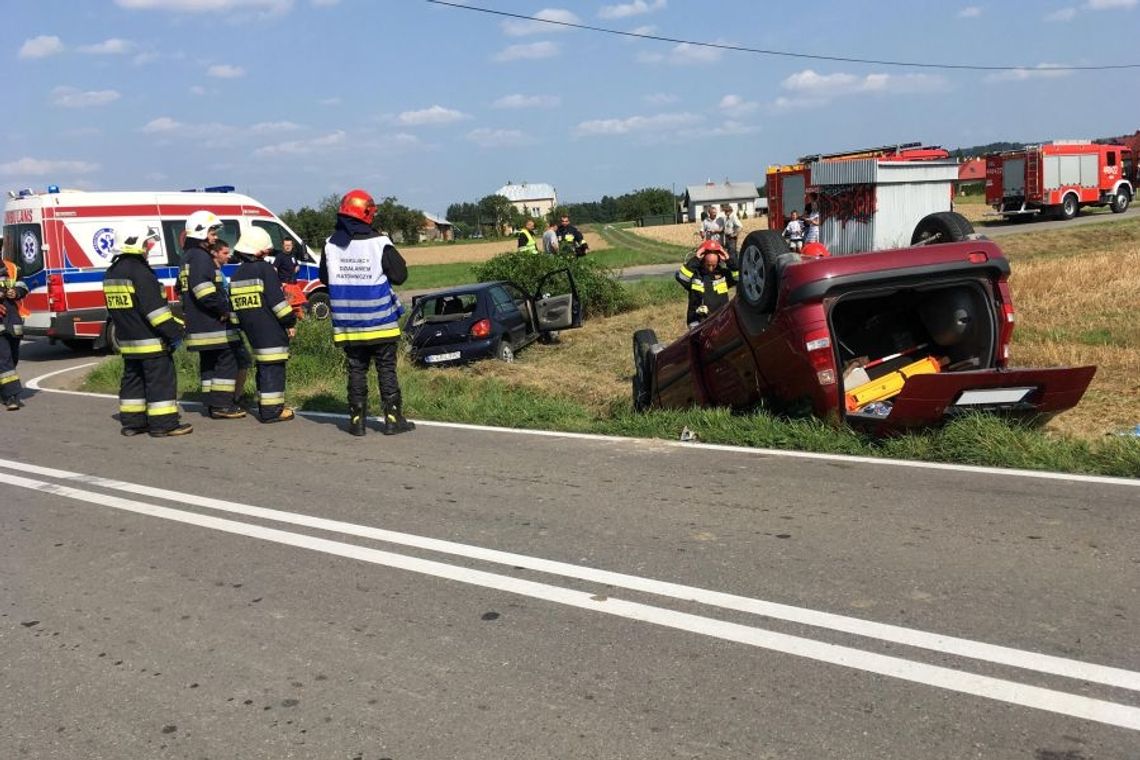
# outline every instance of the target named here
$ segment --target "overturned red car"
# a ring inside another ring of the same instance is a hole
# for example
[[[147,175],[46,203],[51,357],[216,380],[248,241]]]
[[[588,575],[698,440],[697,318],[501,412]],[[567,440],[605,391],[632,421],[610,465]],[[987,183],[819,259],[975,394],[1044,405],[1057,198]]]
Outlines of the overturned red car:
[[[1077,405],[1097,369],[1092,366],[1048,368],[1012,368],[1008,366],[1015,314],[1008,284],[1009,263],[997,244],[974,235],[963,218],[960,234],[949,234],[930,244],[843,256],[809,258],[790,252],[779,232],[764,230],[750,233],[740,248],[740,285],[731,301],[670,345],[661,344],[652,330],[638,330],[634,336],[633,402],[636,409],[717,406],[745,409],[760,406],[786,413],[808,412],[883,433],[933,425],[967,411],[988,411],[1042,419]]]

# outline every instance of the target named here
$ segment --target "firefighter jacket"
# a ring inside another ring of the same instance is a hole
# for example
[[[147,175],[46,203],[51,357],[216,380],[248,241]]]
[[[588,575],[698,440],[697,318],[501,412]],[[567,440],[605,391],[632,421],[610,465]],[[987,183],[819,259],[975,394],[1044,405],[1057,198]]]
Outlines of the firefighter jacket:
[[[215,265],[211,256],[200,241],[188,239],[181,266],[177,288],[181,298],[186,330],[186,348],[191,351],[199,351],[225,348],[230,343],[240,342],[240,332],[230,318],[230,309],[225,293],[222,272]]]
[[[524,228],[520,232],[517,239],[518,243],[517,251],[523,253],[537,253],[538,249],[536,240],[532,232],[528,229]]]
[[[319,278],[328,287],[335,344],[345,347],[374,344],[398,340],[400,336],[399,318],[405,310],[391,286],[402,284],[407,278],[406,263],[389,238],[373,231],[362,229],[347,236],[347,245],[341,246],[333,242],[336,234],[326,242],[320,264]]]
[[[27,312],[22,302],[28,293],[28,289],[24,282],[19,279],[18,272],[15,264],[9,261],[3,261],[4,269],[0,277],[0,303],[3,307],[4,314],[0,318],[0,334],[18,337],[23,336],[23,318]],[[4,292],[10,289],[16,290],[16,299],[3,298]]]
[[[736,284],[738,275],[735,260],[722,261],[713,271],[706,270],[698,257],[694,256],[684,263],[674,277],[689,293],[687,321],[691,323],[718,310],[729,301],[729,289]],[[702,306],[708,307],[705,314],[699,314],[698,309]]]
[[[233,311],[237,316],[242,331],[248,338],[252,349],[254,361],[260,363],[273,363],[287,361],[289,357],[289,341],[287,329],[296,325],[296,317],[284,294],[274,265],[262,259],[247,259],[237,269],[230,281],[230,300]]]
[[[114,327],[121,354],[127,359],[148,358],[168,353],[183,337],[183,324],[172,312],[166,297],[165,290],[143,255],[131,254],[119,254],[105,272],[103,289],[109,316]]]

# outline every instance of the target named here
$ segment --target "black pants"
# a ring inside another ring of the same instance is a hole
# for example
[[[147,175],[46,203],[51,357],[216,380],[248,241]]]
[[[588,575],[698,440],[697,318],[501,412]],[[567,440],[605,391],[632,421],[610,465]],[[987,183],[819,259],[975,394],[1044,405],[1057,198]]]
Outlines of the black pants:
[[[6,403],[16,399],[20,396],[22,389],[20,379],[16,371],[16,367],[19,361],[20,343],[22,338],[3,332],[0,336],[0,398]]]
[[[206,394],[206,405],[211,408],[230,408],[234,403],[238,365],[237,357],[233,343],[224,348],[203,350],[199,352],[200,362],[200,374],[202,391]]]
[[[730,257],[735,260],[737,253],[737,237],[725,237],[725,248]]]
[[[283,411],[286,381],[286,362],[263,363],[259,362],[256,367],[256,382],[258,394],[259,416],[261,420],[270,420],[279,417]]]
[[[120,386],[119,399],[120,425],[125,428],[148,429],[152,431],[163,431],[175,428],[180,421],[176,398],[176,373],[173,359],[169,354],[146,358],[124,358],[124,370]]]
[[[369,365],[374,362],[377,370],[380,396],[383,407],[398,406],[402,403],[396,370],[398,341],[389,341],[365,346],[345,347],[348,370],[348,399],[351,406],[363,406],[367,399],[368,385],[367,380]]]

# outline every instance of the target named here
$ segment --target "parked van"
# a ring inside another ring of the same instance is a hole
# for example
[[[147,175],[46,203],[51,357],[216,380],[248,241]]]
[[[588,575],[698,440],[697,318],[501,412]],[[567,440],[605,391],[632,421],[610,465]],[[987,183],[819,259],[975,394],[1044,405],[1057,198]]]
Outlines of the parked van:
[[[234,245],[242,233],[256,226],[268,232],[276,250],[281,250],[283,240],[291,239],[299,256],[298,282],[315,317],[328,317],[328,293],[318,280],[318,256],[292,230],[257,200],[234,192],[229,185],[197,191],[165,192],[92,192],[51,189],[41,194],[30,190],[9,193],[3,225],[3,258],[15,262],[30,292],[24,302],[31,313],[25,324],[25,335],[42,336],[75,348],[102,348],[112,341],[101,283],[113,256],[115,228],[128,221],[144,222],[161,231],[160,241],[151,250],[147,259],[166,289],[167,299],[177,307],[174,291],[183,248],[185,218],[200,208],[212,211],[224,222],[220,238]],[[229,265],[225,271],[229,275],[236,265]]]

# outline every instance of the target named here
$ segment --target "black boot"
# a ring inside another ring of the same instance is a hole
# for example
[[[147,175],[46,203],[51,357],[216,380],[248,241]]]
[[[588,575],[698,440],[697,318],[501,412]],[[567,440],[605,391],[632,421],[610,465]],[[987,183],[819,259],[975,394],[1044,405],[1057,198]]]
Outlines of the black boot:
[[[366,423],[367,409],[364,403],[359,405],[350,405],[350,419],[348,431],[355,436],[364,436],[366,433]]]
[[[382,431],[384,435],[393,435],[414,430],[416,425],[404,417],[399,403],[390,403],[385,406],[383,425]]]

